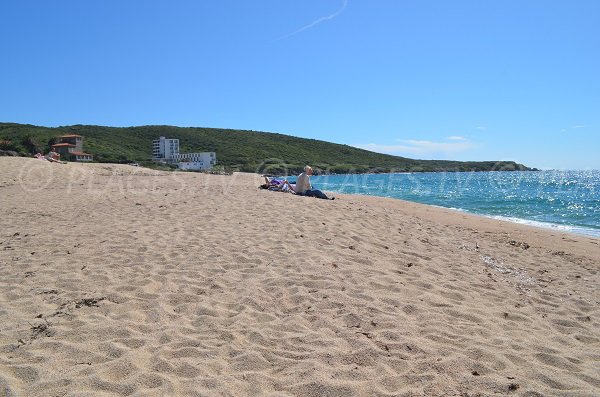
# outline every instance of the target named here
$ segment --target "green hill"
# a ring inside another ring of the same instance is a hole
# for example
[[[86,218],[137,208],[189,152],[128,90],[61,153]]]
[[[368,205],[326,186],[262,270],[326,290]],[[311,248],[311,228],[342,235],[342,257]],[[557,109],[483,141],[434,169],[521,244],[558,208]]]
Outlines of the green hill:
[[[217,164],[229,170],[278,174],[288,172],[292,174],[298,173],[305,164],[309,164],[319,171],[335,173],[452,171],[531,170],[514,162],[499,162],[495,161],[469,162],[430,160],[415,160],[396,156],[381,154],[344,145],[274,133],[239,130],[208,128],[186,128],[169,126],[109,127],[85,125],[66,126],[53,128],[11,123],[0,123],[0,150],[13,150],[24,156],[39,152],[47,152],[58,135],[77,134],[84,136],[84,150],[94,155],[95,161],[117,163],[136,162],[147,165],[151,162],[152,140],[161,136],[180,139],[180,149],[181,153],[190,152],[215,151],[217,155]]]

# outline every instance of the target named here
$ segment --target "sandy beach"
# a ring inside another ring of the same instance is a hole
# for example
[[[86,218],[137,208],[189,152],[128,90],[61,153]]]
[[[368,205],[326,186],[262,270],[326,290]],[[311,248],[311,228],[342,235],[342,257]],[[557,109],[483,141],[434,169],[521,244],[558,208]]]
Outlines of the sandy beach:
[[[329,201],[259,190],[260,175],[238,173],[230,176],[163,172],[123,165],[93,164],[55,164],[26,158],[0,158],[0,396],[524,396],[600,396],[600,239],[545,230],[392,199],[345,195]]]

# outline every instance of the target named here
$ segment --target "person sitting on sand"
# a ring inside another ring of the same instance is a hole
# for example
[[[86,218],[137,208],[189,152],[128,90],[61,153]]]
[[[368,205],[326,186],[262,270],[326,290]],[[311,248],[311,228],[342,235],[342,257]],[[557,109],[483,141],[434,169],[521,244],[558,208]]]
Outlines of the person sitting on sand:
[[[46,155],[46,160],[53,162],[61,163],[60,158],[60,154],[52,150]]]
[[[322,199],[330,199],[334,201],[335,197],[329,198],[326,194],[319,190],[313,188],[310,182],[310,176],[313,172],[312,167],[305,165],[304,172],[299,175],[297,179],[296,186],[295,190],[296,194],[306,196],[312,197],[316,197]]]

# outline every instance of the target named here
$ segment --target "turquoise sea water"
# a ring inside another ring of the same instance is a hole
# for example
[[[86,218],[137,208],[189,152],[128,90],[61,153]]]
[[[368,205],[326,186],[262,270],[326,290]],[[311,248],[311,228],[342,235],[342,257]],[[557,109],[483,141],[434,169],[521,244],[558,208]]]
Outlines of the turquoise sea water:
[[[312,176],[312,183],[316,188],[327,191],[388,197],[451,208],[471,213],[582,234],[600,237],[600,171],[542,171],[538,172],[499,172],[451,173],[376,174]]]

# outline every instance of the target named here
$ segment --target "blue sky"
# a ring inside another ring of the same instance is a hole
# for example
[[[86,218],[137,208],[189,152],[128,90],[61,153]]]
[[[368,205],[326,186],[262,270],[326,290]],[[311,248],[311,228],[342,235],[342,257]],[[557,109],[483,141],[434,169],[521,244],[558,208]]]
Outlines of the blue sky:
[[[365,0],[161,1],[149,0],[31,1],[0,1],[0,52],[0,121],[52,126],[76,124],[94,124],[118,126],[162,124],[262,130],[331,141],[414,158],[473,160],[514,160],[539,168],[600,169],[600,1],[505,0],[491,1]]]

